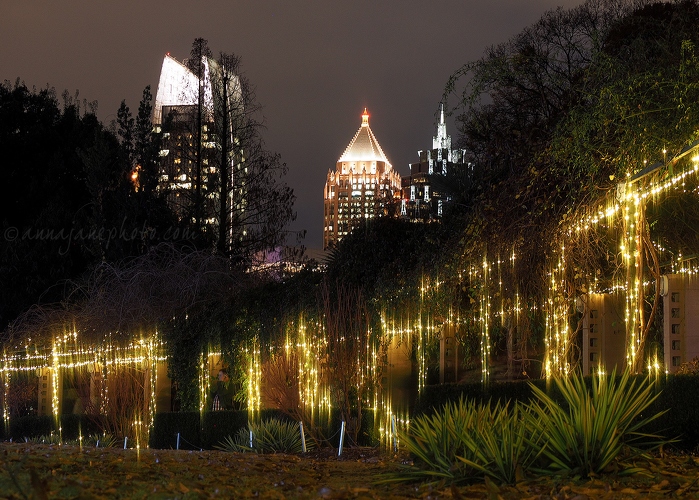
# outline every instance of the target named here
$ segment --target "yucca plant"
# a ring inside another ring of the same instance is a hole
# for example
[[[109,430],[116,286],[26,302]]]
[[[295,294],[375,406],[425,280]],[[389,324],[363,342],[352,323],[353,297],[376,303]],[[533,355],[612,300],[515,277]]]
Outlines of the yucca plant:
[[[540,447],[541,435],[532,433],[528,423],[531,418],[530,411],[518,402],[511,409],[506,405],[497,404],[493,407],[489,406],[483,407],[482,418],[478,419],[478,429],[461,429],[463,436],[461,440],[469,447],[472,458],[457,456],[459,460],[492,479],[501,483],[513,484],[523,477],[525,473],[536,458]]]
[[[563,408],[543,391],[532,385],[533,393],[536,399],[529,406],[529,424],[533,433],[545,437],[540,453],[544,461],[540,471],[549,473],[568,472],[586,476],[600,473],[625,452],[629,453],[631,457],[643,455],[648,451],[671,441],[658,435],[641,432],[644,426],[661,416],[664,412],[648,416],[642,416],[657,397],[649,379],[637,384],[626,371],[620,376],[592,376],[591,391],[586,387],[584,378],[580,373],[554,380],[564,400]],[[628,473],[637,469],[626,468]]]
[[[47,435],[42,435],[28,438],[24,438],[26,443],[39,444],[61,444],[61,438],[60,434],[56,433],[52,433]]]
[[[268,419],[258,423],[249,423],[247,429],[241,429],[233,436],[228,436],[215,447],[223,451],[240,452],[269,453],[299,453],[303,451],[303,442],[301,438],[299,424],[295,422],[287,422],[276,419]],[[311,443],[307,443],[307,450],[312,449]],[[250,435],[252,431],[252,447],[250,443]]]
[[[539,439],[532,436],[526,426],[529,419],[525,417],[527,410],[518,404],[511,408],[507,405],[478,404],[460,399],[458,403],[447,403],[442,411],[431,416],[419,416],[412,422],[408,432],[401,435],[401,441],[409,452],[416,458],[416,466],[408,468],[397,476],[393,476],[388,480],[396,480],[416,478],[427,479],[443,479],[454,482],[482,479],[487,476],[501,483],[514,483],[535,458],[537,447],[531,443]]]
[[[89,435],[84,440],[83,445],[88,446],[93,446],[102,448],[115,447],[119,444],[119,440],[115,436],[110,433],[105,432],[101,434],[97,433]]]
[[[472,401],[466,402],[460,399],[458,403],[446,403],[442,411],[431,415],[424,415],[411,420],[409,431],[400,433],[400,441],[411,454],[416,458],[417,467],[408,468],[399,476],[393,479],[425,478],[455,480],[462,480],[474,477],[478,474],[467,462],[460,461],[456,457],[472,458],[468,447],[463,442],[463,434],[462,429],[475,429],[478,416],[475,405]]]

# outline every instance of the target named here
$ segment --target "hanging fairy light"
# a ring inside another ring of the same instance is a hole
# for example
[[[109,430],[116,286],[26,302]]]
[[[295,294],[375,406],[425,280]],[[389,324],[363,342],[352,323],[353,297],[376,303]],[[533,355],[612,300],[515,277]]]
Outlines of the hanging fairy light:
[[[147,428],[152,427],[153,416],[156,410],[156,395],[155,386],[157,382],[156,365],[165,360],[162,343],[157,332],[148,338],[130,342],[124,346],[113,343],[111,335],[107,335],[101,342],[94,343],[83,341],[77,329],[55,336],[48,347],[42,347],[28,340],[24,345],[12,352],[5,350],[0,361],[0,373],[3,384],[3,394],[6,402],[13,373],[44,373],[48,380],[48,410],[54,419],[59,435],[62,431],[60,425],[62,384],[63,374],[70,374],[78,370],[89,369],[95,378],[99,412],[106,413],[109,396],[107,380],[119,369],[131,367],[139,367],[146,372],[144,383],[150,387],[145,395],[147,400],[146,410],[148,414],[143,418]],[[9,426],[10,414],[8,406],[4,404],[3,417],[5,425]]]
[[[481,337],[480,341],[481,361],[481,381],[486,384],[489,379],[490,351],[490,331],[489,327],[490,319],[490,293],[488,283],[490,271],[490,266],[485,255],[482,266],[483,270],[482,278],[483,282],[482,286],[484,291],[481,293],[480,316],[480,325]]]
[[[645,206],[648,201],[658,202],[661,195],[670,190],[683,189],[689,176],[696,176],[699,166],[699,155],[692,157],[691,162],[687,167],[675,173],[668,166],[677,167],[680,159],[697,150],[696,144],[668,162],[666,157],[667,151],[662,152],[666,161],[644,169],[637,175],[627,174],[626,178],[594,209],[589,210],[585,216],[576,221],[569,221],[567,233],[568,237],[601,227],[619,227],[621,236],[619,251],[625,273],[621,282],[611,286],[607,293],[620,292],[624,294],[625,300],[624,318],[626,331],[626,352],[627,366],[633,371],[638,371],[642,362],[644,343],[643,333],[645,319],[644,317],[645,285],[643,277],[645,265],[643,235],[645,230]],[[554,317],[547,318],[546,337],[545,371],[551,373],[558,358],[555,342],[560,331]],[[682,272],[681,257],[671,262],[672,272]],[[639,181],[659,172],[654,181],[644,183]],[[597,289],[597,277],[592,277],[590,291]],[[553,307],[554,297],[549,297],[549,308]],[[648,366],[655,367],[655,361]],[[557,286],[552,281],[551,288]],[[657,249],[662,247],[654,243]]]

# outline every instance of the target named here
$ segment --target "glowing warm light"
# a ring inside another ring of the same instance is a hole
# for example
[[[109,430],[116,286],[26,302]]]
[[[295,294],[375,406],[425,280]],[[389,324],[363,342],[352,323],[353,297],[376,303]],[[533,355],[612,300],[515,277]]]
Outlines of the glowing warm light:
[[[60,426],[62,382],[63,374],[78,370],[87,369],[99,379],[105,381],[120,370],[139,366],[146,374],[144,382],[147,402],[146,415],[140,420],[143,424],[140,437],[147,442],[147,433],[151,430],[156,407],[155,398],[156,364],[165,360],[162,343],[157,333],[146,339],[135,340],[124,346],[113,344],[109,336],[96,345],[83,343],[77,331],[71,331],[54,337],[50,348],[43,348],[37,345],[30,345],[30,338],[25,345],[13,352],[4,352],[0,364],[0,379],[2,379],[5,401],[13,372],[33,372],[46,374],[49,383],[49,392],[50,414],[53,416],[60,440],[62,431]],[[99,401],[99,408],[103,414],[109,401],[108,383],[100,383],[95,396]],[[9,411],[6,404],[2,413],[5,425],[9,425]]]
[[[481,336],[480,346],[481,352],[481,382],[486,383],[489,378],[490,352],[490,332],[489,328],[490,318],[490,294],[488,288],[490,266],[485,256],[482,264],[483,270],[482,276],[484,287],[484,292],[481,297],[480,312]]]
[[[644,312],[647,282],[644,278],[644,270],[648,264],[644,261],[646,245],[642,239],[646,231],[645,208],[647,203],[659,203],[661,195],[670,190],[684,189],[687,176],[695,175],[699,169],[699,155],[692,157],[693,164],[687,164],[684,169],[678,169],[682,164],[677,160],[688,153],[683,153],[652,172],[655,176],[646,178],[646,173],[637,178],[632,177],[631,172],[627,172],[626,182],[619,183],[616,190],[609,194],[604,201],[595,208],[589,210],[587,215],[576,221],[570,221],[566,233],[570,237],[587,234],[591,230],[609,230],[613,228],[620,234],[619,255],[623,264],[624,276],[619,282],[607,287],[605,293],[622,293],[625,298],[624,320],[626,331],[626,363],[633,372],[641,371],[645,344],[644,332],[647,319]],[[553,362],[561,357],[553,351],[557,348],[555,342],[561,333],[553,333],[557,329],[554,317],[547,321],[546,370],[554,369]],[[679,258],[671,263],[672,272],[681,272],[686,266],[675,264],[683,261]],[[589,291],[597,291],[598,281],[595,276],[589,280]],[[661,369],[659,363],[652,362],[648,364],[648,370],[657,372]],[[662,246],[656,242],[651,242],[657,251],[662,251]]]
[[[462,263],[458,273],[458,286],[468,293],[463,294],[470,303],[461,310],[458,302],[443,304],[446,286],[443,279],[424,277],[409,306],[386,308],[381,312],[380,323],[340,342],[355,342],[361,346],[352,357],[361,404],[372,409],[382,442],[386,444],[395,442],[396,430],[409,426],[409,417],[393,404],[390,384],[382,385],[391,368],[387,358],[389,348],[409,350],[416,361],[418,391],[422,392],[427,384],[430,353],[444,324],[456,329],[466,325],[479,342],[475,360],[480,355],[482,383],[490,379],[491,336],[500,328],[516,328],[529,311],[536,311],[545,319],[543,373],[547,378],[565,376],[574,369],[579,358],[573,338],[576,290],[586,293],[617,293],[624,296],[623,320],[626,337],[625,361],[632,370],[658,374],[665,370],[657,356],[649,358],[644,338],[645,316],[644,310],[649,284],[646,260],[648,223],[645,219],[645,207],[659,201],[665,193],[684,189],[685,180],[699,171],[699,156],[691,159],[696,162],[682,170],[674,163],[674,174],[667,171],[639,182],[630,175],[583,217],[567,220],[548,266],[548,292],[543,303],[529,303],[529,298],[510,286],[507,277],[519,262],[514,248],[509,257],[484,254],[473,262]],[[68,330],[55,337],[49,347],[41,349],[28,340],[13,353],[4,351],[0,371],[3,401],[7,401],[11,382],[17,373],[45,370],[51,375],[50,413],[57,421],[61,413],[59,380],[68,369],[88,368],[107,380],[124,366],[138,366],[144,369],[148,404],[133,422],[137,449],[146,443],[155,410],[157,377],[156,362],[164,360],[162,343],[157,334],[133,340],[126,346],[115,345],[108,335],[100,346],[85,345],[76,331]],[[307,320],[301,316],[288,324],[283,341],[263,348],[258,337],[246,346],[244,364],[246,379],[247,408],[252,419],[257,418],[262,407],[262,368],[267,359],[282,356],[295,359],[299,403],[305,415],[315,421],[330,414],[332,399],[331,384],[328,380],[328,342],[323,319]],[[609,280],[571,271],[575,265],[576,241],[592,236],[595,231],[610,238],[613,258],[619,263],[619,271]],[[214,348],[210,347],[199,358],[199,408],[202,413],[209,410],[210,378]],[[347,173],[349,194],[377,183],[368,172]],[[681,255],[672,255],[671,264],[674,273],[699,274],[696,261]],[[103,411],[110,396],[106,384],[102,384],[99,395]],[[5,403],[2,416],[5,426],[9,425],[10,413]],[[608,370],[601,362],[596,368],[598,376],[604,376]],[[368,113],[364,111],[362,127],[368,129]],[[663,252],[661,242],[652,242],[653,248]]]

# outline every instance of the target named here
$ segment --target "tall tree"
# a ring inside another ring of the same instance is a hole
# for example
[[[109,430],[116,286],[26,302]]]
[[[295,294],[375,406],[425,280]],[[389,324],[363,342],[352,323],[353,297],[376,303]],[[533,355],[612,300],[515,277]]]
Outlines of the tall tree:
[[[551,155],[551,146],[562,137],[558,131],[574,110],[581,109],[584,114],[591,93],[610,73],[601,71],[595,76],[590,68],[597,68],[611,42],[610,32],[639,6],[653,3],[647,0],[589,0],[570,11],[561,8],[547,12],[541,19],[505,43],[488,49],[481,59],[467,64],[454,73],[446,88],[447,93],[457,93],[461,146],[466,149],[474,165],[473,176],[461,197],[464,204],[470,207],[461,219],[475,238],[466,238],[464,251],[480,261],[486,252],[496,261],[498,255],[517,254],[515,279],[521,277],[517,284],[536,293],[547,290],[544,267],[547,255],[556,243],[548,236],[554,233],[561,219],[594,197],[591,189],[600,179],[590,162],[572,163],[562,155]],[[578,116],[574,123],[590,123]],[[534,268],[536,273],[542,279],[531,279]]]
[[[566,221],[576,220],[608,192],[615,192],[620,178],[635,174],[656,160],[664,161],[662,150],[671,155],[696,138],[696,63],[695,48],[698,41],[693,19],[698,13],[697,1],[659,2],[648,0],[589,0],[575,9],[551,11],[511,40],[487,51],[484,57],[459,69],[448,84],[448,93],[464,83],[459,104],[462,146],[468,150],[475,165],[473,178],[463,198],[466,208],[458,221],[463,228],[458,237],[461,265],[498,261],[506,255],[516,255],[511,272],[501,280],[508,292],[541,303],[550,287],[547,273],[565,238]],[[615,242],[603,237],[586,239],[576,251],[566,242],[568,294],[573,297],[585,291],[574,276],[588,276],[587,272],[613,273],[617,265]]]
[[[255,89],[242,71],[240,58],[236,55],[221,53],[212,66],[212,92],[214,100],[214,123],[222,146],[217,150],[219,157],[219,229],[218,250],[236,260],[249,264],[255,253],[272,249],[285,241],[284,227],[295,217],[293,206],[295,198],[292,190],[281,180],[287,171],[287,166],[280,161],[280,156],[267,150],[262,139],[263,124],[258,117],[262,108],[256,99]]]
[[[63,107],[59,104],[53,89],[30,89],[18,80],[13,84],[6,82],[0,85],[0,148],[3,152],[1,167],[3,180],[0,190],[5,209],[0,217],[3,233],[0,243],[0,329],[4,329],[20,312],[36,302],[53,302],[62,299],[65,281],[84,273],[95,260],[90,245],[99,236],[91,232],[87,220],[94,207],[91,193],[87,186],[84,167],[78,151],[92,147],[105,131],[92,112],[94,106],[82,106],[82,113],[72,99],[67,98]]]
[[[205,102],[208,82],[207,78],[208,62],[212,54],[208,46],[208,41],[202,38],[197,38],[193,42],[189,58],[186,62],[187,67],[195,76],[197,80],[196,99],[195,124],[193,131],[195,171],[193,177],[194,190],[193,205],[193,214],[196,225],[202,225],[204,216],[204,202],[203,185],[204,181],[203,170],[204,159],[203,154],[203,144],[204,138],[202,133],[207,111]]]
[[[122,102],[117,114],[117,133],[120,139],[121,159],[123,170],[120,175],[119,199],[114,199],[115,209],[115,216],[122,218],[111,222],[119,225],[127,235],[137,235],[130,239],[133,247],[121,256],[142,254],[151,246],[163,240],[174,223],[174,216],[167,206],[164,192],[157,189],[160,169],[159,153],[163,134],[155,131],[151,121],[152,99],[149,85],[144,90],[135,119],[126,103]]]
[[[199,84],[193,139],[196,148],[193,181],[194,210],[201,211],[192,218],[202,233],[212,234],[211,228],[215,228],[215,235],[211,239],[216,250],[238,264],[251,265],[256,255],[282,244],[285,240],[285,227],[295,216],[293,205],[295,197],[292,190],[282,180],[288,169],[278,155],[266,150],[262,136],[264,126],[260,116],[261,106],[257,100],[254,87],[242,71],[240,57],[222,52],[215,58],[211,57],[205,39],[196,39],[193,45],[192,54],[188,67],[195,75]]]

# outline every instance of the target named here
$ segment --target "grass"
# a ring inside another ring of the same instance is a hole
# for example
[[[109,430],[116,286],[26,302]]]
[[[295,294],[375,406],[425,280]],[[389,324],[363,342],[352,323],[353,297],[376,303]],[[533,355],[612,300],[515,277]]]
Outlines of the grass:
[[[0,443],[0,497],[12,499],[29,498],[127,498],[131,499],[246,498],[304,499],[333,498],[393,499],[456,498],[500,498],[507,500],[526,498],[649,498],[653,500],[672,498],[696,498],[699,493],[699,459],[689,455],[657,455],[643,463],[650,474],[621,476],[607,475],[592,478],[543,476],[518,481],[515,485],[498,485],[491,481],[480,480],[471,484],[427,483],[392,483],[376,484],[376,479],[387,473],[395,472],[408,457],[381,454],[378,450],[346,448],[341,458],[333,450],[322,450],[302,455],[235,453],[216,451],[202,451],[102,448],[23,443]]]

